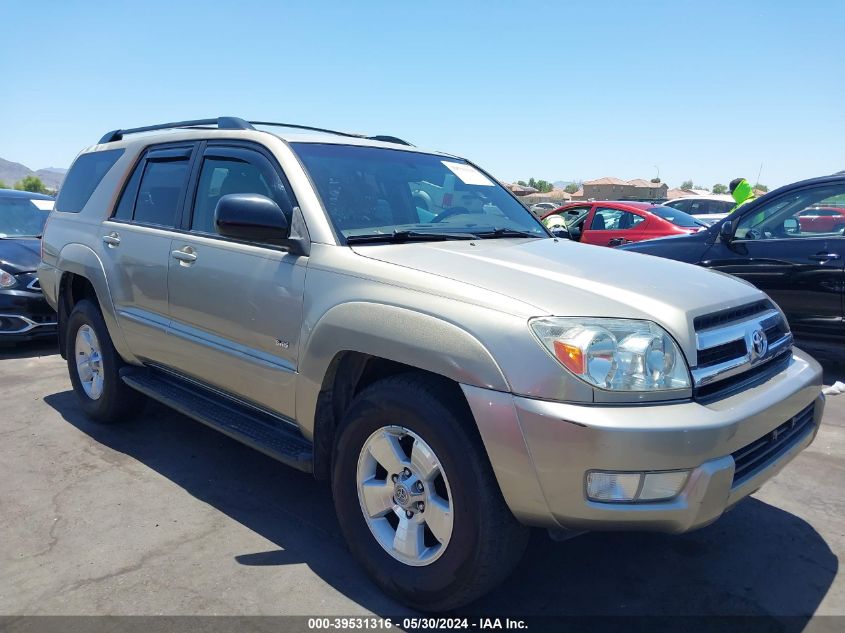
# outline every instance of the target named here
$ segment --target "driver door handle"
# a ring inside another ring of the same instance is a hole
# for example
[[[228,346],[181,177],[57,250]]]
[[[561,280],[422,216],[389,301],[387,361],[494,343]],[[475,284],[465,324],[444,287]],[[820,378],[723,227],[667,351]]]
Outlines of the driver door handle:
[[[197,255],[194,249],[188,246],[181,250],[174,250],[170,253],[174,258],[185,264],[189,264],[197,260]]]
[[[118,233],[114,231],[102,237],[102,241],[110,247],[118,247],[121,241]]]
[[[839,259],[840,257],[838,253],[827,253],[822,252],[809,256],[809,259],[816,261],[820,261],[835,260]]]

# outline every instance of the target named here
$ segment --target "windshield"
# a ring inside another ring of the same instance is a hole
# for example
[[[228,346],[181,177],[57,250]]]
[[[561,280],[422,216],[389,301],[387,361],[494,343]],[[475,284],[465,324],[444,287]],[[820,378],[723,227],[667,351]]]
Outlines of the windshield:
[[[19,197],[0,197],[0,238],[37,237],[43,233],[43,228],[54,202],[52,200],[30,199]]]
[[[293,147],[307,170],[335,229],[346,238],[400,234],[406,239],[424,235],[429,239],[452,239],[488,233],[493,237],[549,237],[540,222],[503,187],[463,160],[421,153],[389,149],[330,144],[294,143]]]
[[[687,228],[691,228],[705,226],[704,224],[693,217],[682,211],[671,207],[659,206],[648,209],[654,214],[680,227]]]

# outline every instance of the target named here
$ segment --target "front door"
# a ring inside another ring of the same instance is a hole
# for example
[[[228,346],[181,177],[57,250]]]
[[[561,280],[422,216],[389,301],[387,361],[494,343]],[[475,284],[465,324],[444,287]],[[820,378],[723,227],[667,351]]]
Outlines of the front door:
[[[290,188],[272,157],[257,147],[209,144],[204,150],[192,189],[195,193],[183,225],[184,232],[170,243],[169,290],[172,347],[169,364],[181,373],[222,389],[260,406],[289,417],[294,417],[294,387],[307,259],[266,244],[247,243],[220,237],[214,227],[214,210],[221,196],[237,193],[257,193],[274,199],[291,220],[293,204]]]
[[[590,225],[583,230],[581,242],[604,246],[614,246],[644,238],[640,234],[644,226],[645,218],[631,211],[597,205],[588,221]]]
[[[746,279],[768,294],[783,309],[796,335],[811,338],[832,337],[841,341],[845,336],[845,320],[843,316],[843,289],[845,285],[845,237],[840,231],[820,232],[817,226],[809,227],[801,222],[808,210],[817,207],[845,207],[845,183],[809,187],[784,194],[744,212],[736,222],[733,239],[727,242],[720,239],[704,255],[702,264]]]

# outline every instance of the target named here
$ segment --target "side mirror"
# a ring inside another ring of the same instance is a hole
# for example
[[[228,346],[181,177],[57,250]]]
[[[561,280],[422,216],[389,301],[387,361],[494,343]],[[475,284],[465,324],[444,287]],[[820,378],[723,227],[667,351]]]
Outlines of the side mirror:
[[[566,227],[560,226],[556,226],[552,228],[551,227],[550,231],[554,237],[564,239],[571,240],[572,236]]]
[[[290,228],[287,218],[276,202],[265,196],[257,194],[237,193],[222,196],[216,206],[214,216],[215,227],[220,235],[241,240],[257,242],[268,242],[286,240],[290,234]]]
[[[733,240],[734,232],[733,222],[727,217],[720,226],[719,233],[721,240],[727,243],[731,242]]]
[[[783,228],[785,233],[790,234],[795,234],[799,233],[800,228],[799,221],[796,217],[784,219]]]

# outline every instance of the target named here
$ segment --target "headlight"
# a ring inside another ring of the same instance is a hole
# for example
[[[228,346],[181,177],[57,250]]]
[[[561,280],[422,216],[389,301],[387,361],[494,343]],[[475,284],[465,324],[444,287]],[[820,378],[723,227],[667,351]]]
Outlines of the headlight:
[[[668,333],[651,321],[622,319],[545,317],[530,320],[531,329],[546,348],[566,369],[587,382],[602,389],[621,391],[658,391],[690,388],[690,380],[688,367],[681,351]]]
[[[0,268],[0,288],[8,289],[14,287],[17,283],[15,276]]]

